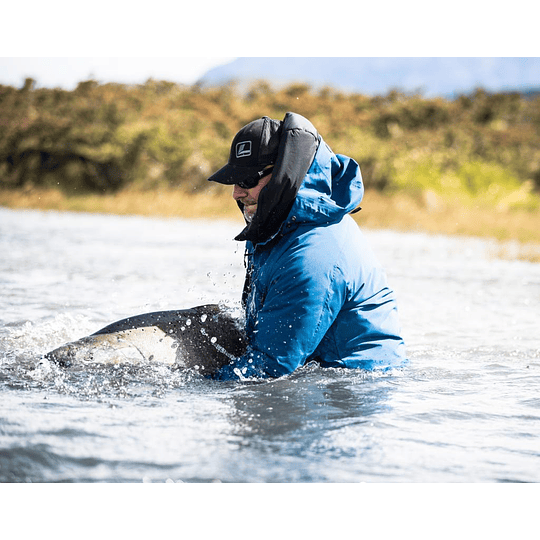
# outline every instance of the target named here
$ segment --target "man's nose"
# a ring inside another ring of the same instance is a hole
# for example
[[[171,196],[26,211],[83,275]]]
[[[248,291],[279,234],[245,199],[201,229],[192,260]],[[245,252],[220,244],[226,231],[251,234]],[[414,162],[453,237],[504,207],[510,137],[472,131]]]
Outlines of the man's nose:
[[[233,193],[232,195],[235,200],[239,200],[247,195],[247,190],[235,184],[233,189]]]

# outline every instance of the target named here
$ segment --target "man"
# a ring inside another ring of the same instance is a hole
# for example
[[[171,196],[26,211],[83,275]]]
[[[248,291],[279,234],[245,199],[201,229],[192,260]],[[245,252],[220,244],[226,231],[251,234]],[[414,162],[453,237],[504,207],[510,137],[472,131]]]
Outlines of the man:
[[[243,298],[246,315],[247,352],[218,371],[214,377],[220,380],[277,377],[288,374],[310,361],[317,361],[321,366],[370,369],[397,367],[406,364],[405,349],[400,332],[394,291],[388,286],[385,274],[355,222],[348,214],[356,210],[363,197],[363,185],[359,165],[351,158],[333,153],[307,119],[295,113],[287,113],[283,122],[264,117],[243,127],[233,139],[228,163],[208,179],[233,186],[233,196],[244,215],[246,226],[235,240],[246,241],[247,269]]]

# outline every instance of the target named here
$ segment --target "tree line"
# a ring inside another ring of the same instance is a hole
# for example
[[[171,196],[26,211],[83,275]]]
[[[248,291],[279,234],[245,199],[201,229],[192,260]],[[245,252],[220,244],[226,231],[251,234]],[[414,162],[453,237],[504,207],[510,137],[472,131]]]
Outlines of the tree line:
[[[288,110],[308,117],[335,152],[348,155],[359,162],[366,187],[386,192],[424,193],[427,189],[443,196],[481,197],[497,204],[537,207],[540,188],[540,98],[537,94],[523,95],[516,92],[490,93],[481,89],[450,99],[425,97],[393,90],[384,95],[371,97],[356,93],[345,93],[329,87],[318,89],[299,83],[276,89],[268,81],[258,81],[243,90],[235,83],[213,88],[151,80],[139,85],[101,84],[93,80],[83,81],[72,91],[55,88],[37,88],[34,79],[27,79],[21,88],[0,85],[0,187],[14,189],[55,186],[68,194],[86,192],[108,193],[128,188],[146,190],[164,187],[195,191],[215,189],[205,179],[226,162],[232,137],[244,124],[264,115],[281,120]]]

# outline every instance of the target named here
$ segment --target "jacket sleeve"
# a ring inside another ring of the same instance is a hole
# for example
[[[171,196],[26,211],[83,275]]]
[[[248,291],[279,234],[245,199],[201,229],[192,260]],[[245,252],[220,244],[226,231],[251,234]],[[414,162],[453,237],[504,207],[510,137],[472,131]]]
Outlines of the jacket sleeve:
[[[328,254],[335,246],[298,246],[287,251],[285,255],[274,265],[274,269],[265,281],[269,285],[256,284],[255,294],[260,295],[262,306],[255,315],[256,319],[251,334],[250,344],[246,353],[235,362],[222,368],[214,377],[223,380],[231,379],[279,377],[290,373],[303,364],[315,350],[338,314],[343,304],[346,291],[345,281],[336,259]]]

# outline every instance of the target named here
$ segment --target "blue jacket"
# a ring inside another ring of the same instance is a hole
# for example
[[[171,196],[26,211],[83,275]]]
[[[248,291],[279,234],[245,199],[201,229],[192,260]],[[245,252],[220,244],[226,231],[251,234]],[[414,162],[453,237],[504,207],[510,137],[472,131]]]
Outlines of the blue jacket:
[[[399,367],[406,363],[405,348],[400,333],[395,295],[389,286],[384,272],[356,223],[348,214],[359,206],[364,190],[359,166],[353,159],[333,153],[320,137],[316,153],[295,197],[290,211],[278,231],[266,240],[258,243],[247,241],[248,269],[251,274],[250,288],[245,301],[248,348],[245,354],[217,372],[215,378],[223,380],[233,379],[277,377],[288,374],[313,359],[323,366],[368,369]]]

